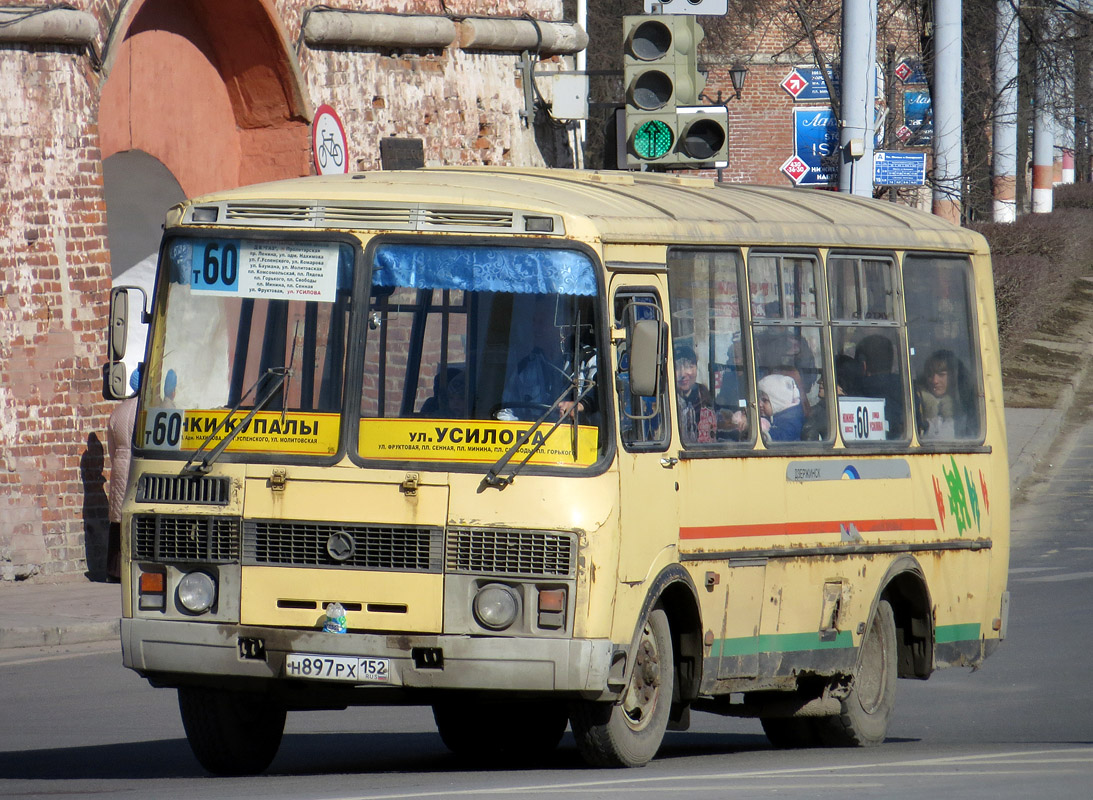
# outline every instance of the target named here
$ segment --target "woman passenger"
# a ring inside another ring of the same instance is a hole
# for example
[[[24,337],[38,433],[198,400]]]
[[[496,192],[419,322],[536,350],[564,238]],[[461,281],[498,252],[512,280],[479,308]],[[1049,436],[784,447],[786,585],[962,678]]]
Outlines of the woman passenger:
[[[697,358],[694,350],[688,345],[675,346],[675,372],[681,436],[684,443],[707,443],[715,441],[717,426],[713,405],[713,399],[707,387],[697,381]]]
[[[957,383],[959,375],[959,366],[955,356],[950,350],[938,350],[927,359],[921,378],[917,381],[916,396],[919,413],[919,438],[923,440],[952,440],[963,434],[965,426],[963,410],[957,394]]]

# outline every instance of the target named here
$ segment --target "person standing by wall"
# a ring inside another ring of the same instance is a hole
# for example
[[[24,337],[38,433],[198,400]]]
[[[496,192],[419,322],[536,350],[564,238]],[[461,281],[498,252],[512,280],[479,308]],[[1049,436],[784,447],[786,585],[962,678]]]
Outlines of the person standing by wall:
[[[107,554],[107,578],[112,582],[120,581],[120,549],[121,513],[126,494],[131,458],[132,441],[137,411],[137,394],[119,402],[111,414],[108,425],[108,446],[110,463],[109,510],[109,532]],[[139,367],[131,374],[130,385],[135,393],[140,391],[140,371]]]

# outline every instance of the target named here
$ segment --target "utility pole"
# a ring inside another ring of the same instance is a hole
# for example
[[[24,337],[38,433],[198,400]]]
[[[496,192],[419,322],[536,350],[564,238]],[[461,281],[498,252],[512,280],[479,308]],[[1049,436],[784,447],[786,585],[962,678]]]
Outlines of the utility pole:
[[[844,0],[843,7],[842,97],[841,103],[839,192],[871,197],[873,192],[873,172],[875,93],[876,80],[875,69],[877,6],[876,0]]]
[[[962,178],[962,114],[961,110],[962,74],[962,15],[961,0],[935,0],[934,77],[935,157],[934,172],[933,213],[958,224],[961,220]]]
[[[1079,5],[1080,12],[1075,25],[1077,35],[1073,53],[1074,63],[1074,96],[1075,100],[1074,117],[1074,154],[1075,180],[1079,182],[1089,182],[1090,176],[1089,119],[1093,88],[1091,84],[1091,69],[1093,58],[1093,45],[1090,40],[1093,35],[1093,0],[1080,0]]]
[[[1054,146],[1055,139],[1052,100],[1052,84],[1044,50],[1042,47],[1036,59],[1037,67],[1034,78],[1033,161],[1032,213],[1050,213],[1053,208]]]
[[[993,122],[993,148],[992,171],[993,217],[995,222],[1010,223],[1016,220],[1017,146],[1018,46],[1019,38],[1017,14],[1019,0],[996,0],[996,58],[994,80],[997,106]]]

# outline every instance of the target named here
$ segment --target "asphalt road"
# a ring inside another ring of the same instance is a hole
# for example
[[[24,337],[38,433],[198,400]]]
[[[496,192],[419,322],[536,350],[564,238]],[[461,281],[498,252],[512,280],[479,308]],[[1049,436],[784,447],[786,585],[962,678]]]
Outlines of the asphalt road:
[[[1093,683],[1088,678],[1093,650],[1093,424],[1083,418],[1073,422],[1041,480],[1014,511],[1009,638],[980,671],[946,670],[923,682],[900,681],[895,718],[884,746],[861,750],[773,751],[755,722],[695,714],[691,731],[669,734],[658,760],[638,770],[591,770],[584,768],[568,733],[557,753],[535,769],[467,770],[442,746],[427,709],[367,709],[290,715],[285,740],[268,776],[225,780],[206,776],[190,754],[178,715],[174,692],[154,689],[122,667],[116,645],[0,652],[0,797],[183,796],[189,798],[412,798],[504,796],[547,798],[671,797],[685,792],[689,799],[774,797],[841,798],[1083,798],[1093,796]]]

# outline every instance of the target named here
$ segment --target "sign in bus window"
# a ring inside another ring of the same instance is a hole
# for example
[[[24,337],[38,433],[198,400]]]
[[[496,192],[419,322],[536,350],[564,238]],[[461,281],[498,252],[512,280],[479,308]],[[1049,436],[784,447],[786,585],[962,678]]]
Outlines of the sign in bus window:
[[[839,397],[839,419],[843,440],[883,440],[887,438],[887,426],[885,414],[885,400],[881,398],[853,397]]]

